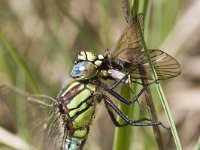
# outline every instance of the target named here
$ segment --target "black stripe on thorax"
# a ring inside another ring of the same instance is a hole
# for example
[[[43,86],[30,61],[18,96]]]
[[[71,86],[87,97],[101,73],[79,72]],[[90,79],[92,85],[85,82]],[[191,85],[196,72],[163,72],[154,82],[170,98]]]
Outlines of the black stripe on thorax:
[[[92,105],[93,104],[87,104],[87,107],[86,107],[80,111],[75,114],[71,119],[72,122],[80,115],[89,109]]]

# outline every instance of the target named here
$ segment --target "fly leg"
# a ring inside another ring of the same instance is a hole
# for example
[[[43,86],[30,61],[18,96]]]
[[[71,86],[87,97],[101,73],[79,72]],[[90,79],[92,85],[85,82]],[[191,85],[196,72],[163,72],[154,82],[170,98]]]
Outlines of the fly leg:
[[[128,117],[114,104],[113,103],[113,102],[106,97],[104,97],[104,101],[108,112],[112,120],[115,125],[115,126],[120,127],[131,125],[134,126],[155,126],[160,125],[164,128],[168,130],[170,128],[165,127],[162,123],[163,122],[158,121],[152,122],[150,119],[144,118],[137,120],[132,120],[128,119]],[[125,123],[119,123],[116,118],[115,113],[119,116],[120,116],[121,119],[124,120]],[[144,122],[144,121],[148,121],[149,122]]]
[[[133,103],[137,101],[138,101],[138,99],[147,88],[151,85],[158,82],[158,80],[154,80],[153,82],[148,83],[144,85],[143,84],[142,90],[141,88],[137,95],[134,96]]]

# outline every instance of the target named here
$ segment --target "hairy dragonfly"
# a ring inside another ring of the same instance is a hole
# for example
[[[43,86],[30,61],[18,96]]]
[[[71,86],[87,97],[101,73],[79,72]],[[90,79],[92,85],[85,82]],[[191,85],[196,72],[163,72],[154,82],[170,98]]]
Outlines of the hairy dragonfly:
[[[136,126],[149,126],[160,125],[164,127],[161,122],[153,122],[146,118],[138,120],[131,120],[111,101],[110,96],[126,104],[133,104],[147,87],[155,81],[151,82],[144,86],[141,90],[134,98],[134,100],[128,100],[124,98],[113,89],[120,83],[127,84],[135,81],[133,79],[140,79],[153,80],[150,66],[143,51],[141,52],[142,47],[141,40],[137,24],[138,20],[143,31],[143,15],[140,14],[134,18],[132,22],[128,23],[116,46],[113,50],[109,50],[103,55],[96,55],[91,52],[80,52],[73,68],[70,74],[74,79],[61,90],[56,99],[54,99],[44,95],[32,95],[10,87],[9,88],[23,96],[27,97],[29,101],[33,102],[39,106],[42,111],[41,115],[44,121],[40,122],[43,126],[42,131],[44,136],[41,141],[43,149],[81,150],[84,147],[96,109],[96,105],[102,101],[104,101],[107,110],[114,124],[118,127],[129,126],[127,125]],[[179,63],[171,56],[160,50],[150,49],[149,53],[158,76],[158,80],[168,79],[179,75],[181,71]],[[110,86],[104,83],[102,79],[113,80],[117,82]],[[125,121],[123,124],[119,123],[116,118],[118,116]],[[140,70],[142,68],[146,71],[143,75]],[[8,86],[1,85],[1,88],[8,88]]]
[[[61,90],[56,99],[50,97],[45,95],[34,95],[6,85],[1,85],[0,89],[1,95],[4,88],[8,89],[15,93],[27,98],[27,100],[36,104],[38,108],[36,110],[40,114],[35,117],[41,116],[40,117],[41,120],[35,122],[39,124],[35,130],[40,130],[36,132],[41,132],[38,138],[42,139],[39,148],[40,149],[46,149],[53,150],[57,149],[66,150],[82,150],[87,139],[91,124],[95,114],[96,105],[102,101],[104,101],[107,110],[114,124],[118,127],[129,126],[127,125],[136,126],[149,126],[160,125],[164,127],[161,122],[151,122],[151,120],[145,118],[138,120],[131,120],[125,115],[121,111],[111,100],[110,96],[116,97],[114,98],[126,100],[117,93],[111,89],[105,84],[96,79],[96,80],[79,81],[75,80],[70,82],[67,86],[62,89]],[[116,118],[118,116],[125,121],[122,125],[119,123]],[[36,117],[34,120],[38,120]]]

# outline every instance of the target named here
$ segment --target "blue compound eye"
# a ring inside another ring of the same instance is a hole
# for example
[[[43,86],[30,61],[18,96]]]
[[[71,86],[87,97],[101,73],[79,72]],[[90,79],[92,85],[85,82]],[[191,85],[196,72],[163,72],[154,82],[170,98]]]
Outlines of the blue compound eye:
[[[94,64],[88,61],[84,61],[77,63],[73,68],[70,74],[71,77],[82,80],[86,80],[91,78],[95,76],[96,76],[97,72],[97,69]]]

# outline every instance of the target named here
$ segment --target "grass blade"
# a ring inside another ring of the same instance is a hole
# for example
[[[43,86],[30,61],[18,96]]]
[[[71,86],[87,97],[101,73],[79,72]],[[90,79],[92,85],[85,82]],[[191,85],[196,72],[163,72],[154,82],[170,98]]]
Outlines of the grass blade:
[[[119,150],[124,149],[128,150],[131,149],[131,146],[133,142],[132,139],[132,126],[126,126],[128,127],[118,128],[115,129],[114,142],[113,150]],[[132,20],[132,14],[137,12],[138,8],[138,4],[133,3],[134,8],[133,8],[131,13],[129,2],[128,0],[123,0],[122,3],[122,7],[126,21],[128,22]],[[134,115],[134,105],[128,105],[120,103],[119,106],[120,110],[127,116],[132,119]],[[121,94],[124,98],[128,99],[132,99],[132,94],[131,96],[130,88],[126,86],[122,86],[121,90]],[[132,92],[136,93],[137,89],[138,86],[136,85],[133,90],[135,90]],[[118,118],[118,121],[121,123],[125,122],[122,119]]]
[[[1,30],[0,32],[0,38],[1,42],[5,48],[4,50],[8,52],[8,53],[16,64],[17,64],[17,67],[18,65],[20,69],[22,69],[25,75],[29,82],[28,83],[32,86],[30,87],[34,90],[33,91],[38,93],[39,91],[39,89],[36,83],[36,82],[31,74],[31,73],[22,57],[20,55],[15,48],[14,48],[6,37],[4,33]]]
[[[166,115],[168,119],[171,129],[172,133],[176,146],[176,147],[178,150],[182,150],[180,142],[176,129],[171,113],[165,96],[161,86],[158,82],[158,84],[156,84],[156,88],[158,93],[163,107]],[[145,43],[141,28],[140,29],[140,24],[138,23],[139,28],[140,32],[140,37],[141,35],[142,42],[144,49],[146,55],[151,68],[151,72],[152,70],[154,80],[157,80],[157,75],[153,65],[147,49],[146,43]]]
[[[200,136],[199,138],[196,145],[195,150],[200,150]]]
[[[115,130],[114,143],[113,150],[120,150],[124,149],[128,150],[131,149],[132,142],[132,126],[125,126],[127,127],[116,128]],[[127,118],[132,118],[134,115],[134,105],[128,105],[121,103],[119,105],[119,109],[127,116],[129,117]],[[133,98],[131,96],[130,88],[126,86],[123,86],[121,90],[121,94],[124,98],[129,99]],[[124,121],[123,120],[118,118],[118,120],[120,123],[124,123]],[[137,87],[133,88],[136,89],[137,89]]]

